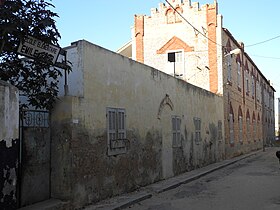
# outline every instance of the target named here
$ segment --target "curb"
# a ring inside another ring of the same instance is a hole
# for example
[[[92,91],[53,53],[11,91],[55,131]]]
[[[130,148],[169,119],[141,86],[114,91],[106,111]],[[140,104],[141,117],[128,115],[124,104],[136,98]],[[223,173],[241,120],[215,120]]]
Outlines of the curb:
[[[223,162],[214,163],[204,167],[190,171],[180,175],[164,180],[158,182],[142,188],[142,190],[121,196],[117,197],[111,199],[93,206],[86,208],[84,209],[88,210],[119,210],[123,209],[147,199],[152,198],[153,194],[157,194],[179,187],[180,185],[188,183],[198,179],[220,169],[224,168],[237,162],[256,155],[261,152],[260,150],[255,152],[245,155],[230,159],[222,161]]]
[[[117,207],[116,207],[111,210],[118,210],[126,208],[132,205],[140,202],[144,200],[148,199],[152,197],[152,194],[151,193],[147,193],[146,195],[139,196],[139,197],[134,199],[127,202],[123,202],[123,204],[121,204]]]
[[[112,198],[108,200],[101,201],[101,202],[97,204],[84,207],[83,209],[88,210],[118,210],[126,208],[132,205],[140,202],[144,200],[148,199],[152,197],[152,193],[144,191],[137,191],[131,193],[115,197]]]
[[[221,161],[223,162],[214,163],[204,167],[190,171],[180,175],[161,181],[157,183],[151,184],[152,185],[145,187],[147,188],[152,192],[157,193],[161,193],[175,188],[180,186],[180,185],[188,183],[198,179],[213,172],[228,166],[242,160],[250,157],[255,155],[260,151],[239,157],[241,156],[232,159]]]

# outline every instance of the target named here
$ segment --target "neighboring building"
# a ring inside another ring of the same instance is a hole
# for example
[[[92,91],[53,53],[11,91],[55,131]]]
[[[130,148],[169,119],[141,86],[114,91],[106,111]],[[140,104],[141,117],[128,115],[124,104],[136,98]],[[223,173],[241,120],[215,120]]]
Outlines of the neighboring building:
[[[244,44],[237,42],[230,32],[222,26],[222,16],[218,14],[218,5],[216,1],[212,4],[207,4],[200,7],[199,3],[188,0],[174,0],[168,2],[172,3],[172,7],[167,4],[160,3],[159,8],[151,9],[151,16],[135,15],[132,30],[132,40],[117,52],[121,54],[153,67],[173,76],[219,95],[223,95],[224,101],[224,123],[225,129],[226,153],[229,157],[253,150],[262,148],[263,144],[270,144],[274,133],[274,89],[249,56],[244,50]],[[233,54],[237,52],[239,48],[239,54]],[[168,62],[173,61],[175,56],[175,62]],[[184,20],[180,15],[184,16]]]
[[[280,98],[277,98],[277,102],[276,107],[277,111],[275,117],[275,129],[276,133],[275,131],[275,136],[278,136],[279,138],[280,132]]]
[[[6,82],[0,80],[0,123],[1,127],[0,132],[0,209],[16,209],[18,206],[17,198],[18,200],[18,186],[19,180],[18,176],[19,166],[19,127],[18,123],[19,115],[19,93],[17,88]]]
[[[68,76],[69,88],[68,96],[63,97],[63,83],[60,88],[61,97],[51,115],[51,197],[71,201],[72,205],[76,208],[116,195],[134,190],[138,188],[184,172],[222,160],[225,156],[223,122],[223,101],[222,97],[173,77],[148,66],[144,65],[85,41],[79,41],[66,48],[68,59],[72,62],[73,70]]]

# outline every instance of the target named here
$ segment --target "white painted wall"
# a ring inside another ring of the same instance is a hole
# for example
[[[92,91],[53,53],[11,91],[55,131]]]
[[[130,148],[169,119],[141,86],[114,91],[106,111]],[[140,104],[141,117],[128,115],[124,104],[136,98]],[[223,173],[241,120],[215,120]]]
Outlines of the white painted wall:
[[[0,123],[1,127],[0,132],[0,141],[4,140],[6,143],[7,148],[12,146],[12,140],[18,139],[19,131],[19,102],[18,89],[13,86],[3,81],[0,81]]]
[[[68,94],[70,96],[76,96],[83,97],[84,95],[84,91],[83,93],[84,87],[84,82],[83,84],[84,79],[83,68],[84,62],[79,55],[83,52],[82,46],[80,46],[76,47],[77,42],[73,42],[69,47],[64,48],[67,52],[67,60],[71,62],[71,66],[73,70],[69,75],[67,74]],[[63,75],[60,79],[59,86],[59,96],[64,96],[65,94],[65,87],[64,89],[65,81],[65,73],[63,69],[62,71]],[[64,59],[61,55],[58,60]]]

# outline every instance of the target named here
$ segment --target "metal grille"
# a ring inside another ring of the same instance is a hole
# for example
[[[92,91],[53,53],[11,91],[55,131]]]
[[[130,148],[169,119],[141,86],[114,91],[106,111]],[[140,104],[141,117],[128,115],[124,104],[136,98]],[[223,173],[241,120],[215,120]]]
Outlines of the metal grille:
[[[21,112],[21,126],[24,127],[49,127],[49,113],[48,111],[30,110],[26,110]]]

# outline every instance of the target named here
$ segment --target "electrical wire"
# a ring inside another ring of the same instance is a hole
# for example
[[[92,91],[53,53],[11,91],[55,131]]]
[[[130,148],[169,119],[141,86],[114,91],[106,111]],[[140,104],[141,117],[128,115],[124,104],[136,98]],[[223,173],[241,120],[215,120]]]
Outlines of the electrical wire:
[[[250,47],[265,43],[275,39],[280,38],[280,35],[277,36],[266,40],[253,44],[247,45],[244,46],[246,47]]]
[[[170,7],[187,23],[191,26],[194,30],[195,31],[200,34],[207,39],[217,45],[223,47],[227,47],[225,46],[224,46],[216,42],[208,37],[203,33],[201,32],[186,19],[181,13],[177,11],[177,9],[173,7],[171,3],[167,0],[165,0]],[[254,44],[247,45],[244,47],[250,47],[265,43],[266,42],[268,42],[275,39],[280,38],[280,35],[277,36]],[[272,59],[280,59],[280,58],[274,57],[269,57],[256,55],[252,55],[252,56],[265,58]]]
[[[174,11],[186,22],[191,26],[194,30],[195,31],[197,32],[210,41],[219,46],[224,47],[226,47],[216,42],[208,37],[203,33],[201,32],[186,19],[181,13],[176,10],[177,9],[173,7],[171,3],[167,0],[165,0]]]
[[[251,55],[251,56],[263,58],[272,59],[280,60],[280,57],[271,57],[267,56],[255,55]]]

